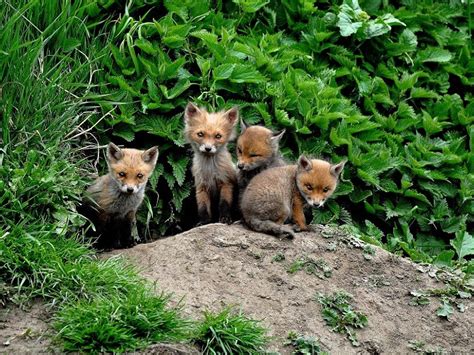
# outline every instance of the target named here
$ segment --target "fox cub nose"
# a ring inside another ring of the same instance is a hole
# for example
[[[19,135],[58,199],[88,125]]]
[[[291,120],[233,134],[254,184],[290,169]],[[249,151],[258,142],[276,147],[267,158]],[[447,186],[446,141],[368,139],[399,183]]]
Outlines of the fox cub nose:
[[[213,149],[211,147],[205,147],[206,152],[209,152]]]
[[[128,193],[132,193],[134,191],[133,187],[128,187],[127,190]]]
[[[239,164],[238,162],[237,167],[242,170],[244,168],[244,164],[240,163]]]

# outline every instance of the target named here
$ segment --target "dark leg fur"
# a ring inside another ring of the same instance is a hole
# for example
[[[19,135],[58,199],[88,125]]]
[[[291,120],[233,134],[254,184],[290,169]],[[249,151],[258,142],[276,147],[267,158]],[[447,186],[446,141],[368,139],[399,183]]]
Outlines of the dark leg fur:
[[[260,220],[256,218],[252,217],[245,220],[245,222],[248,226],[251,229],[258,232],[261,232],[277,236],[277,237],[284,238],[292,239],[296,236],[293,231],[290,227],[276,223],[272,221],[268,220]]]
[[[227,224],[231,224],[232,222],[232,209],[230,204],[225,200],[221,199],[220,203],[219,204],[220,217],[219,222]]]

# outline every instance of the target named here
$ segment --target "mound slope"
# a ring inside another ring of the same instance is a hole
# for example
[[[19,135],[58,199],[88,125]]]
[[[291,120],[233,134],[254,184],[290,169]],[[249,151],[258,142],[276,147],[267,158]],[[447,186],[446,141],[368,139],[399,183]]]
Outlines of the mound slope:
[[[210,224],[148,244],[139,245],[131,249],[111,252],[107,255],[122,254],[140,268],[143,276],[157,283],[160,290],[174,293],[176,301],[182,297],[185,301],[185,313],[198,319],[204,309],[219,310],[226,305],[238,305],[248,315],[262,320],[274,337],[270,349],[284,354],[291,353],[291,349],[283,344],[289,331],[317,337],[323,346],[332,353],[408,353],[413,351],[409,346],[411,341],[422,341],[430,349],[440,349],[450,352],[474,353],[473,330],[473,301],[463,300],[466,309],[464,313],[455,311],[449,320],[441,319],[435,314],[440,302],[434,298],[427,306],[412,306],[410,292],[417,289],[442,288],[443,283],[430,276],[431,272],[419,265],[375,247],[373,256],[363,252],[363,243],[345,235],[338,230],[320,226],[317,232],[298,234],[294,240],[280,240],[268,235],[252,232],[239,225]],[[354,306],[368,316],[368,327],[356,331],[361,346],[355,348],[344,335],[331,332],[320,314],[321,306],[314,299],[316,293],[328,294],[341,290],[352,293]],[[303,270],[292,273],[288,272],[290,265],[301,257],[310,258],[330,267],[332,271],[331,277],[325,277],[322,272],[308,273]]]

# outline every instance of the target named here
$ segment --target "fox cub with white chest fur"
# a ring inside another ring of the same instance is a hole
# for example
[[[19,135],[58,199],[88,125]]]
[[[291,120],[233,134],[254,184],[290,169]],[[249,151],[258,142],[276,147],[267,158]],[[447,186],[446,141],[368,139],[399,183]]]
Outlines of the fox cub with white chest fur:
[[[88,201],[81,206],[81,213],[93,221],[99,235],[95,245],[100,249],[105,248],[120,248],[133,246],[134,241],[131,235],[136,213],[143,200],[146,184],[155,167],[159,153],[157,147],[153,147],[145,151],[134,149],[121,149],[111,142],[107,148],[107,160],[109,173],[98,178],[94,182],[87,190],[86,194]]]
[[[308,230],[303,209],[307,205],[320,208],[336,189],[337,183],[346,161],[333,165],[325,161],[315,159],[311,160],[302,155],[299,159],[297,164],[273,168],[264,171],[252,179],[244,192],[241,203],[241,210],[245,224],[252,230],[271,234],[281,237],[294,238],[294,231],[303,231]],[[295,224],[293,228],[283,225],[288,218],[292,218]]]
[[[234,190],[236,183],[236,172],[230,154],[227,149],[227,143],[234,138],[234,128],[239,116],[237,107],[224,112],[209,113],[204,109],[190,103],[186,106],[184,115],[185,123],[185,135],[187,142],[191,144],[194,153],[192,167],[192,173],[195,181],[196,195],[200,224],[205,224],[217,219],[220,222],[230,224],[232,221],[231,212],[233,201]]]

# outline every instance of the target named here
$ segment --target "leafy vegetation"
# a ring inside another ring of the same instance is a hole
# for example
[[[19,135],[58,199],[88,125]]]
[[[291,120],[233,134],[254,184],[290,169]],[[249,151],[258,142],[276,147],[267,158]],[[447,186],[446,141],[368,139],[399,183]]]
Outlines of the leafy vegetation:
[[[306,336],[300,335],[294,332],[290,332],[288,335],[288,341],[285,345],[290,345],[295,349],[291,354],[298,355],[324,355],[329,353],[322,350],[321,346],[318,341],[318,340],[313,337]]]
[[[265,346],[268,342],[268,338],[266,329],[260,325],[260,322],[251,319],[236,311],[230,307],[228,307],[217,313],[213,313],[208,311],[204,313],[204,319],[198,326],[195,337],[196,344],[200,346],[201,350],[204,354],[260,354],[264,352]]]
[[[332,273],[332,269],[330,265],[323,259],[314,259],[308,256],[304,256],[297,259],[290,264],[287,270],[288,273],[292,274],[297,272],[303,270],[308,274],[316,275],[318,277],[322,279],[331,277]]]
[[[161,200],[152,199],[154,215],[143,216],[162,234],[171,232],[174,225],[192,226],[185,201],[191,201],[191,179],[188,169],[190,161],[181,133],[183,107],[190,99],[217,110],[237,103],[241,108],[243,117],[250,123],[261,123],[275,129],[286,128],[287,134],[282,149],[290,160],[303,152],[318,156],[328,156],[335,162],[347,156],[350,163],[346,169],[335,200],[328,202],[326,209],[314,214],[313,221],[319,223],[348,223],[356,226],[365,239],[384,244],[387,249],[406,253],[416,260],[432,261],[433,257],[450,248],[449,241],[473,225],[474,157],[472,151],[474,106],[472,102],[473,73],[471,8],[461,1],[399,1],[357,0],[312,2],[268,1],[199,2],[171,0],[163,2],[134,2],[124,9],[118,1],[108,1],[107,10],[96,9],[96,17],[112,14],[104,25],[111,33],[108,48],[111,54],[101,58],[103,70],[95,77],[100,85],[91,99],[95,100],[107,116],[97,127],[112,134],[113,139],[140,146],[152,141],[160,145],[162,153],[152,186],[161,194]]]
[[[362,328],[368,325],[368,321],[367,316],[362,313],[362,312],[354,310],[350,302],[353,296],[343,291],[340,291],[330,295],[317,294],[316,299],[322,306],[321,313],[327,325],[331,327],[332,331],[346,334],[348,338],[354,346],[360,346],[354,329],[357,328]]]

